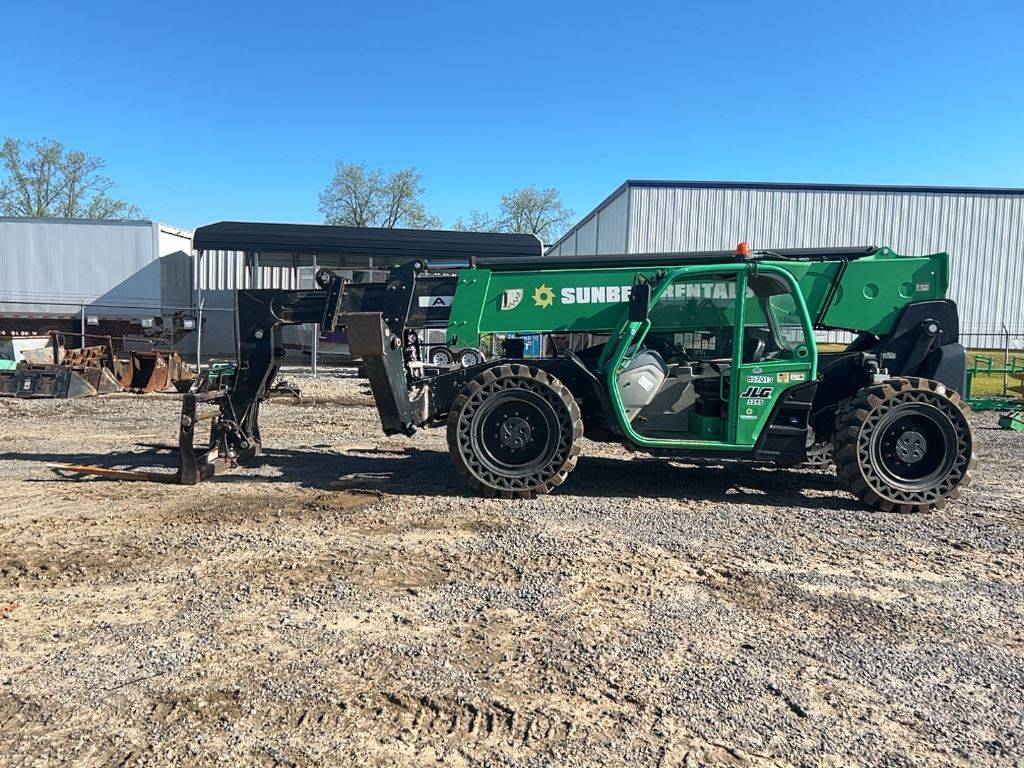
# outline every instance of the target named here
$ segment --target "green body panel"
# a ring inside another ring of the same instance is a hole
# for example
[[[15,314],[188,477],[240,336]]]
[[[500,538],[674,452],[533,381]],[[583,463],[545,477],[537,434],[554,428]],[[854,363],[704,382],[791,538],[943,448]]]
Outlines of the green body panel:
[[[659,269],[651,266],[639,269],[626,266],[615,268],[501,271],[480,268],[461,271],[447,331],[449,345],[476,345],[479,335],[487,333],[609,332],[620,322],[628,297],[628,290],[638,273],[651,279]],[[773,266],[789,272],[797,282],[811,318],[816,325],[838,275],[842,274],[820,326],[881,334],[889,332],[900,310],[911,301],[944,298],[948,287],[948,256],[944,253],[921,257],[901,257],[885,247],[874,254],[847,262],[845,269],[840,261],[808,261],[768,260],[756,262],[762,266]]]
[[[619,323],[625,310],[629,290],[638,272],[634,267],[608,269],[540,270],[534,272],[500,272],[483,269],[463,270],[460,274],[447,331],[448,342],[451,346],[474,344],[480,334],[499,332],[539,333],[550,332],[577,332],[608,333]],[[578,289],[585,289],[587,304],[575,301]],[[600,302],[591,302],[591,288],[599,288]],[[573,303],[565,303],[571,295]],[[652,275],[655,270],[644,270]],[[614,300],[609,301],[609,292]]]
[[[611,334],[598,366],[605,381],[622,434],[631,442],[641,447],[688,448],[746,452],[756,442],[778,398],[788,389],[817,377],[817,351],[813,331],[816,326],[882,334],[890,332],[902,308],[912,301],[944,298],[948,285],[948,256],[943,253],[921,257],[902,257],[882,247],[870,255],[848,261],[763,260],[677,266],[517,270],[473,268],[460,272],[447,330],[447,343],[452,346],[476,345],[482,333],[584,333]],[[728,393],[721,392],[727,405],[727,418],[690,414],[688,439],[646,437],[638,433],[626,417],[615,379],[648,332],[697,330],[725,326],[734,328]],[[791,325],[801,327],[805,341],[786,358],[755,363],[742,363],[744,320],[756,325],[765,320],[761,303],[748,298],[747,279],[766,274],[776,275],[789,286],[795,305]],[[641,277],[653,284],[649,320],[629,322],[627,309],[631,286]]]
[[[840,262],[774,262],[791,272],[799,284],[813,320],[817,323],[823,305],[833,284],[841,272],[841,278],[820,326],[883,335],[892,328],[902,308],[909,302],[944,298],[948,289],[948,254],[942,253],[921,257],[906,257],[895,254],[888,248],[881,248],[871,256],[848,262],[844,270]]]

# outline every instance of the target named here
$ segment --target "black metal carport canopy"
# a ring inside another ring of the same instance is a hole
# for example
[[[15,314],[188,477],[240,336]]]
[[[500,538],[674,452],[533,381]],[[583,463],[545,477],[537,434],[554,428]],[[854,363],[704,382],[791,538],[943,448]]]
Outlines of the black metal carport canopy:
[[[200,251],[209,250],[239,251],[250,253],[276,253],[366,256],[397,261],[409,261],[419,258],[428,260],[468,260],[472,257],[500,257],[534,259],[541,257],[543,250],[542,242],[533,234],[514,234],[427,230],[367,228],[320,225],[232,222],[225,221],[201,227],[194,231],[193,248]]]

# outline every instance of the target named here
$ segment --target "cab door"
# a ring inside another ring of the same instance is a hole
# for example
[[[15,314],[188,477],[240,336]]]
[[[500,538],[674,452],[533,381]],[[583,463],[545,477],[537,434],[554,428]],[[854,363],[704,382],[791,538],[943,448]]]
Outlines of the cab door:
[[[746,264],[737,263],[680,267],[668,271],[653,285],[646,317],[624,317],[606,345],[599,367],[607,383],[613,410],[623,434],[639,446],[706,449],[724,451],[738,450],[735,440],[736,365],[739,361],[742,298]],[[668,411],[660,413],[665,427],[637,426],[644,419],[624,404],[619,379],[620,374],[628,374],[632,361],[643,353],[649,358],[652,351],[662,360],[668,381],[652,383],[641,376],[638,381],[639,386],[654,387],[656,398],[652,406],[663,400],[662,393],[674,400],[674,394],[657,388],[665,384],[671,385],[676,371],[684,367],[688,373],[679,382],[694,391],[690,404],[679,412]]]
[[[737,445],[747,447],[755,443],[779,398],[788,388],[813,381],[816,376],[816,347],[811,324],[799,289],[789,274],[776,268],[759,267],[755,264],[749,267],[745,276],[745,296],[742,309],[740,354],[736,372],[733,439]]]
[[[741,263],[681,267],[668,271],[652,288],[647,314],[643,318],[624,315],[605,347],[599,366],[607,386],[614,413],[623,434],[638,446],[721,451],[749,451],[765,425],[776,401],[787,388],[813,380],[816,375],[816,350],[811,322],[797,284],[790,274],[776,266]],[[672,433],[643,434],[625,409],[616,379],[642,350],[668,340],[681,350],[692,371],[709,369],[718,376],[704,381],[703,406],[688,414],[686,423],[678,423]]]

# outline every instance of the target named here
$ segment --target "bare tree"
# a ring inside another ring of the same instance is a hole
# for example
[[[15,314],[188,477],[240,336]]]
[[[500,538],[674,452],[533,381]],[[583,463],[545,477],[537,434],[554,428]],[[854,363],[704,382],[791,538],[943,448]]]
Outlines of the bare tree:
[[[6,138],[0,151],[0,161],[6,178],[0,186],[0,212],[9,216],[79,218],[99,219],[141,218],[142,214],[138,207],[107,195],[115,186],[113,181],[101,174],[105,164],[101,158],[76,150],[66,150],[63,144],[55,140],[25,141]]]
[[[379,169],[367,169],[365,163],[353,164],[337,161],[333,179],[321,194],[319,208],[326,224],[362,227],[424,229],[441,227],[439,218],[427,214],[420,198],[424,192],[421,175],[413,166],[387,175]]]
[[[557,238],[570,224],[575,212],[565,207],[557,190],[553,188],[541,190],[532,185],[502,196],[500,204],[499,222],[503,231],[534,234],[542,239],[550,242]]]
[[[457,231],[484,232],[497,232],[502,231],[499,226],[499,222],[488,213],[475,210],[471,210],[467,221],[460,216],[456,221],[451,228]]]
[[[536,235],[546,242],[554,242],[572,222],[574,211],[565,206],[558,191],[553,188],[541,190],[532,185],[525,188],[517,189],[501,197],[497,217],[475,210],[470,213],[468,222],[462,219],[456,221],[454,228],[472,231],[525,233]]]

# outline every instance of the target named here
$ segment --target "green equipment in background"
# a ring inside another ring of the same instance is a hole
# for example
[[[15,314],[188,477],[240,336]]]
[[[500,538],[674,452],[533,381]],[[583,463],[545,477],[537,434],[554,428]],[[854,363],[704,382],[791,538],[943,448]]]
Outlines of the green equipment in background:
[[[1024,432],[1024,411],[1015,411],[1000,415],[998,423],[999,427],[1003,429],[1020,432]]]
[[[1024,394],[1024,356],[1010,356],[1001,367],[996,365],[995,356],[989,355],[975,354],[972,365],[967,369],[965,398],[972,409],[980,411],[985,410],[1003,410],[1024,402],[1021,398]],[[981,394],[976,391],[978,376],[989,377],[1001,377],[1000,395]],[[1010,380],[1016,381],[1011,387]],[[1016,398],[1008,393],[1016,393]]]

